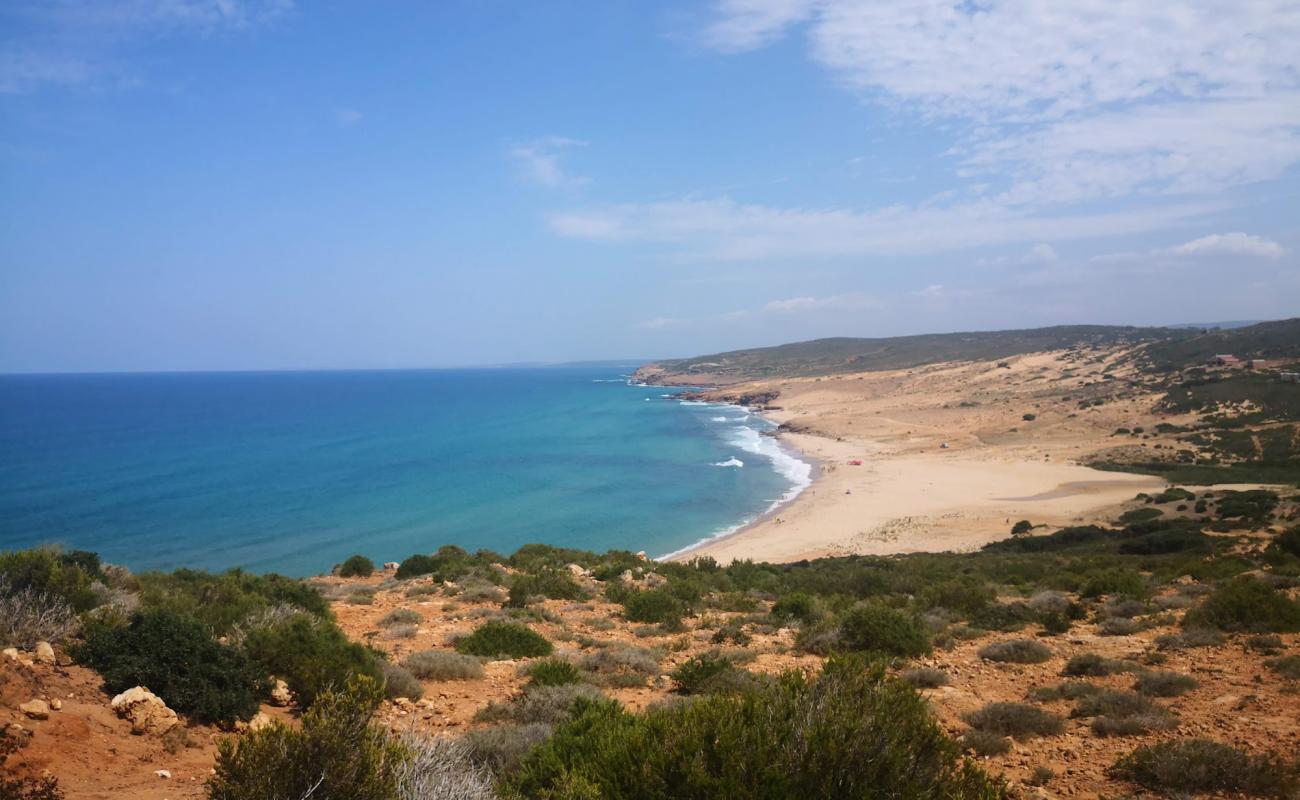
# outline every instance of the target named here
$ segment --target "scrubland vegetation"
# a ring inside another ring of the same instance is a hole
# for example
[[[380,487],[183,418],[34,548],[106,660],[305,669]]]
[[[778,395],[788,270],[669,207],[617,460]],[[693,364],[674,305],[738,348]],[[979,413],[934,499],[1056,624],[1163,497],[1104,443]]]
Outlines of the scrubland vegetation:
[[[320,797],[871,797],[1009,797],[994,762],[1018,743],[1058,737],[1070,726],[1098,739],[1129,744],[1111,768],[1112,779],[1156,791],[1225,791],[1282,797],[1295,788],[1297,766],[1289,753],[1243,752],[1225,743],[1179,736],[1183,716],[1173,707],[1199,691],[1198,677],[1163,666],[1170,654],[1232,645],[1280,681],[1300,681],[1292,635],[1300,631],[1300,532],[1294,495],[1211,493],[1237,524],[1218,514],[1128,514],[1115,526],[1070,527],[1034,535],[1032,526],[974,553],[832,558],[788,564],[655,563],[626,552],[595,553],[532,545],[509,556],[450,547],[404,560],[398,572],[328,584],[235,572],[128,573],[89,554],[48,549],[0,554],[6,614],[0,621],[5,646],[53,641],[100,675],[107,693],[144,684],[190,720],[229,727],[254,715],[276,678],[286,681],[302,714],[300,725],[274,724],[223,743],[209,791],[213,798],[301,796],[314,786]],[[480,707],[471,729],[449,743],[391,733],[375,721],[376,709],[427,697],[429,685],[472,684],[500,659],[517,660],[518,692]],[[1019,698],[991,698],[941,727],[923,694],[962,684],[962,677],[915,662],[966,645],[987,670],[1044,670],[1057,678],[1023,686]],[[445,611],[465,602],[468,631],[439,645],[390,659],[391,631],[424,626],[441,601]],[[373,647],[347,637],[330,606],[381,592],[423,604],[372,611]],[[1077,651],[1064,658],[1060,639],[1082,625],[1107,638],[1149,631],[1146,649],[1120,657]],[[780,632],[787,647],[823,665],[780,673],[754,669],[752,642]],[[621,627],[630,642],[538,632],[565,628],[553,609],[591,610],[593,602],[621,612],[592,620],[591,630]],[[666,698],[637,712],[619,705],[613,694],[648,688]],[[1142,509],[1188,500],[1173,489]],[[673,655],[693,640],[711,648]],[[1024,782],[1062,780],[1038,770]]]

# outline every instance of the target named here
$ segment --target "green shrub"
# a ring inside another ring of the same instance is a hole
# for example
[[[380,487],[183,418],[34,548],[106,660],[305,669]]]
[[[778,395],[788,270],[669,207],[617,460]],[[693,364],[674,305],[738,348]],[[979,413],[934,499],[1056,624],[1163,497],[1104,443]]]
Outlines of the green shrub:
[[[374,573],[375,568],[374,563],[368,558],[360,554],[349,557],[338,567],[338,575],[341,577],[367,577]]]
[[[463,654],[492,658],[529,658],[549,655],[553,649],[552,644],[539,634],[526,626],[516,623],[493,621],[484,624],[468,635],[457,640],[454,649]]]
[[[1147,597],[1151,591],[1146,579],[1137,570],[1117,567],[1094,572],[1088,576],[1078,592],[1083,598],[1094,598],[1108,595],[1140,598]]]
[[[670,676],[675,684],[675,690],[681,694],[703,694],[707,692],[708,684],[719,676],[736,669],[730,660],[720,655],[706,653],[684,662],[671,672]]]
[[[397,579],[402,580],[423,575],[432,575],[435,581],[453,581],[468,572],[483,570],[499,556],[481,551],[480,555],[472,556],[462,548],[454,545],[443,545],[432,555],[422,554],[412,555],[400,563],[396,575]]]
[[[976,730],[1012,737],[1019,740],[1031,738],[1035,736],[1056,735],[1063,730],[1064,724],[1061,718],[1032,705],[1014,702],[995,702],[986,705],[980,709],[963,715],[964,721]]]
[[[282,678],[291,688],[301,705],[310,707],[319,695],[332,686],[342,686],[355,676],[365,676],[378,681],[381,677],[379,664],[374,654],[364,646],[352,641],[333,623],[300,614],[283,624],[251,631],[245,639],[244,649],[251,659],[262,666],[266,672]]]
[[[795,620],[805,624],[813,622],[820,616],[820,604],[817,598],[803,592],[796,592],[783,595],[775,601],[770,612],[771,619],[779,623]]]
[[[321,693],[314,707],[303,716],[301,727],[292,728],[278,722],[236,739],[221,740],[213,775],[208,781],[210,800],[248,800],[252,798],[348,798],[352,800],[397,800],[398,773],[410,755],[405,747],[369,722],[383,695],[379,682],[367,677],[349,679],[340,691],[328,690]]]
[[[1240,518],[1247,522],[1262,523],[1267,522],[1271,514],[1278,504],[1279,498],[1276,493],[1268,490],[1249,490],[1245,491],[1222,491],[1217,501],[1216,515],[1221,518]]]
[[[275,574],[255,575],[237,569],[218,574],[180,568],[172,573],[149,572],[137,576],[141,589],[141,601],[144,608],[168,609],[200,621],[218,636],[228,633],[234,625],[261,611],[279,606],[291,606],[324,619],[332,619],[327,602],[316,590],[301,581]]]
[[[1250,755],[1224,744],[1204,739],[1189,739],[1168,741],[1140,747],[1117,761],[1110,771],[1114,776],[1156,791],[1169,792],[1242,792],[1250,795],[1282,798],[1291,796],[1300,781],[1296,766],[1275,755]]]
[[[993,631],[1011,631],[1020,630],[1040,617],[1027,603],[1019,602],[1013,603],[994,603],[986,606],[971,615],[969,621],[972,626]]]
[[[881,797],[1003,798],[1006,788],[960,757],[959,748],[934,724],[923,701],[907,686],[885,677],[883,667],[863,665],[859,660],[832,659],[815,681],[793,673],[751,692],[703,697],[695,701],[631,714],[610,703],[586,703],[573,721],[559,727],[551,739],[534,750],[505,782],[506,793],[532,797],[616,797],[631,800],[671,797],[702,798]]]
[[[919,607],[924,609],[941,608],[956,612],[965,616],[975,614],[989,605],[997,597],[993,587],[980,579],[967,576],[932,582],[923,588],[918,597]]]
[[[1187,612],[1183,620],[1184,627],[1206,627],[1229,631],[1244,631],[1258,633],[1300,631],[1300,604],[1257,579],[1247,576],[1240,576],[1221,585],[1198,606]]]
[[[432,555],[416,554],[405,559],[400,563],[395,575],[398,581],[433,573],[439,567],[439,563]]]
[[[1293,526],[1277,536],[1270,545],[1268,549],[1269,553],[1285,554],[1296,557],[1300,557],[1300,526]]]
[[[1022,415],[1022,421],[1034,421],[1036,418],[1036,414],[1032,413],[1026,413]]]
[[[1010,531],[1011,535],[1016,536],[1027,534],[1032,532],[1034,525],[1028,520],[1020,520],[1013,525]]]
[[[1180,673],[1168,671],[1153,671],[1139,674],[1135,682],[1134,690],[1144,695],[1162,697],[1172,697],[1181,695],[1196,688],[1199,684],[1192,676]]]
[[[922,624],[914,617],[898,610],[877,604],[863,604],[848,610],[839,620],[840,647],[852,651],[873,651],[895,656],[912,657],[923,655],[931,651],[929,637]]]
[[[623,602],[625,619],[635,622],[670,624],[679,623],[687,609],[682,601],[664,589],[651,589],[631,593]]]
[[[494,725],[469,731],[463,740],[469,749],[470,758],[476,763],[483,765],[499,776],[513,772],[526,755],[535,747],[551,735],[552,725],[544,723],[519,724],[507,723]]]
[[[1246,649],[1254,652],[1271,655],[1280,651],[1283,647],[1283,642],[1281,638],[1275,634],[1259,634],[1248,637],[1244,643]]]
[[[577,584],[569,573],[554,569],[544,569],[536,573],[520,573],[511,580],[506,606],[522,608],[528,603],[529,599],[538,596],[551,599],[579,600],[587,597],[587,593]]]
[[[19,551],[0,552],[0,578],[9,593],[20,593],[28,590],[33,594],[62,600],[78,613],[86,611],[97,605],[97,596],[90,586],[94,580],[101,578],[98,555],[84,551],[65,552],[54,547],[41,547]]]
[[[916,688],[935,688],[947,685],[951,682],[949,675],[943,670],[932,668],[916,668],[905,670],[900,673],[900,679]]]
[[[1125,512],[1120,515],[1119,521],[1125,524],[1130,524],[1150,521],[1159,518],[1163,515],[1163,511],[1157,508],[1149,507],[1144,507]]]
[[[485,678],[485,671],[481,662],[475,657],[453,652],[428,650],[412,653],[402,661],[402,666],[422,680],[442,681],[451,680],[475,680]]]
[[[576,666],[567,660],[557,659],[548,659],[531,664],[527,671],[530,679],[527,686],[554,686],[579,683],[583,682],[583,676]]]
[[[1010,663],[1041,663],[1051,658],[1052,653],[1051,649],[1037,641],[1026,639],[1017,639],[991,643],[980,648],[978,654],[980,658],[991,661]]]
[[[196,721],[226,724],[249,718],[258,711],[259,699],[267,692],[266,673],[236,649],[218,643],[201,624],[170,611],[147,611],[133,615],[128,625],[122,628],[94,625],[89,628],[84,643],[74,648],[72,654],[77,661],[99,672],[103,679],[105,692],[112,695],[138,685],[146,686],[175,710],[187,714]]]

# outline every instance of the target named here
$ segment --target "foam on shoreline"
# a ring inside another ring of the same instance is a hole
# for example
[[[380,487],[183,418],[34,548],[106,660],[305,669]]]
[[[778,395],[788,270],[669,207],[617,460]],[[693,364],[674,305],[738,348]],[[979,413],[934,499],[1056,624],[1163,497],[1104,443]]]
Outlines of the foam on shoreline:
[[[797,497],[814,482],[814,463],[801,457],[779,441],[775,436],[765,435],[759,430],[746,424],[738,424],[728,432],[727,442],[744,451],[764,458],[770,462],[774,470],[790,483],[790,488],[760,513],[746,518],[736,524],[717,531],[687,546],[654,558],[660,561],[671,559],[733,534],[768,516]],[[775,424],[756,411],[736,404],[691,400],[680,400],[681,405],[714,407],[743,410],[743,415],[736,417],[714,417],[710,420],[744,423],[756,416],[766,426],[776,428]],[[715,466],[742,466],[743,462],[733,457],[730,461],[720,463]]]

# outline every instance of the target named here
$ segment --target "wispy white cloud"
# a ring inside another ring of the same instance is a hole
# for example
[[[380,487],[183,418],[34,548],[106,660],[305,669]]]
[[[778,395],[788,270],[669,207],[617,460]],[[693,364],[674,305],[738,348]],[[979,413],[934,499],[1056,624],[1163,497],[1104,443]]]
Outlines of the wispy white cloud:
[[[831,312],[876,309],[883,307],[882,299],[859,291],[823,296],[802,296],[773,300],[754,308],[735,310],[692,318],[672,317],[658,317],[637,323],[635,327],[647,330],[662,330],[722,323],[735,323],[767,317],[787,317],[814,312]]]
[[[132,66],[122,57],[122,50],[136,41],[150,37],[190,35],[202,36],[228,30],[247,30],[273,23],[293,10],[293,0],[77,0],[49,0],[42,2],[18,1],[0,7],[0,26],[9,32],[0,48],[0,93],[19,93],[35,91],[48,87],[121,86],[137,82]]]
[[[1277,242],[1267,238],[1240,232],[1231,232],[1220,234],[1211,234],[1178,245],[1141,251],[1125,251],[1094,256],[1091,261],[1096,263],[1149,261],[1166,262],[1173,260],[1209,257],[1223,257],[1277,259],[1286,254],[1285,248]]]
[[[841,83],[865,98],[957,126],[959,145],[953,151],[964,176],[993,181],[1000,203],[1046,205],[1139,194],[1204,192],[1275,177],[1300,160],[1300,16],[1300,6],[1289,0],[1207,0],[1195,3],[1116,3],[1111,0],[1078,0],[1065,6],[1055,0],[985,0],[973,4],[946,0],[722,0],[701,39],[723,53],[759,48],[804,24],[811,56]]]
[[[723,260],[925,254],[1023,242],[1064,241],[1145,232],[1204,215],[1216,206],[1197,204],[1160,205],[1136,210],[1053,215],[1033,214],[985,201],[953,206],[894,206],[873,210],[783,208],[739,203],[729,198],[710,200],[683,200],[612,206],[552,214],[548,222],[559,235],[595,241],[663,243],[676,246],[686,257]]]
[[[526,178],[541,185],[551,187],[559,187],[579,185],[587,182],[587,178],[568,173],[560,165],[561,152],[577,147],[584,147],[588,145],[588,141],[559,136],[548,136],[528,143],[510,146],[507,153],[510,158],[517,163]]]

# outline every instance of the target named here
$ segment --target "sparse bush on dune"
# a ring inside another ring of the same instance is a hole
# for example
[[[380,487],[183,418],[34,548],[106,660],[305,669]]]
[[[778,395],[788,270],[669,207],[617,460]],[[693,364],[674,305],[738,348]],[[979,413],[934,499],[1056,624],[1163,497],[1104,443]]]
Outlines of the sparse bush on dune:
[[[1283,642],[1281,638],[1275,634],[1258,634],[1248,637],[1244,643],[1245,649],[1255,652],[1265,654],[1273,654],[1279,652],[1283,647]]]
[[[629,621],[650,623],[671,624],[680,623],[682,617],[687,611],[685,604],[678,598],[664,589],[650,589],[631,593],[623,602],[625,618]]]
[[[1300,655],[1290,655],[1265,661],[1267,668],[1291,680],[1300,680]]]
[[[1048,702],[1062,700],[1075,700],[1100,693],[1104,688],[1091,683],[1080,681],[1068,681],[1049,686],[1034,687],[1029,692],[1029,697],[1039,702]]]
[[[535,573],[520,573],[511,580],[508,597],[504,604],[510,607],[524,607],[533,598],[576,600],[587,597],[587,592],[581,588],[567,572],[547,567]]]
[[[1203,627],[1189,627],[1178,633],[1162,634],[1156,637],[1154,642],[1159,650],[1170,650],[1175,651],[1193,648],[1219,646],[1227,640],[1224,634],[1217,630]]]
[[[859,659],[832,659],[817,679],[792,674],[749,692],[709,696],[632,715],[611,703],[582,704],[574,721],[558,727],[552,738],[535,749],[504,782],[508,797],[614,797],[636,800],[668,797],[719,798],[837,797],[842,798],[898,797],[1005,798],[1006,788],[961,758],[959,745],[947,738],[930,717],[925,704],[908,686],[886,677],[882,667],[864,665]]]
[[[962,745],[979,757],[988,757],[1002,755],[1010,751],[1012,746],[1011,739],[1001,734],[982,730],[972,729],[962,734],[961,741]]]
[[[455,644],[455,650],[463,654],[492,658],[523,658],[545,656],[551,654],[553,647],[550,642],[527,626],[512,622],[490,621],[482,625],[470,634],[458,639]]]
[[[1150,595],[1150,587],[1147,579],[1134,569],[1116,567],[1102,570],[1090,574],[1079,589],[1080,597],[1093,598],[1105,596],[1114,596],[1134,598],[1144,598]]]
[[[542,723],[552,725],[569,720],[580,700],[589,702],[603,700],[603,695],[594,687],[583,684],[567,684],[551,686],[538,686],[529,688],[521,694],[506,702],[493,701],[478,711],[474,720],[482,722],[496,722],[505,721],[517,724],[527,724]]]
[[[995,702],[962,716],[964,721],[973,728],[980,731],[1021,739],[1059,734],[1064,728],[1063,719],[1032,705],[1014,702]]]
[[[1037,641],[1026,639],[1016,639],[991,643],[980,648],[978,652],[979,657],[985,660],[1010,663],[1041,663],[1051,658],[1052,652],[1050,648]]]
[[[1118,760],[1111,770],[1112,775],[1155,791],[1184,793],[1239,792],[1254,796],[1283,798],[1291,797],[1300,785],[1300,774],[1296,764],[1275,755],[1250,755],[1225,744],[1205,739],[1185,739],[1168,741],[1140,747]]]
[[[485,672],[482,664],[477,658],[453,652],[427,650],[413,653],[405,658],[401,663],[403,667],[422,680],[442,681],[449,680],[475,680],[485,678]]]
[[[225,723],[248,719],[257,711],[259,700],[266,691],[266,672],[240,651],[217,642],[199,622],[168,611],[146,611],[135,615],[126,627],[117,628],[94,624],[87,630],[84,642],[73,648],[72,654],[77,661],[97,671],[103,679],[104,691],[111,696],[138,685],[146,686],[172,708],[200,722]]]
[[[1091,727],[1095,734],[1101,736],[1120,736],[1139,735],[1154,730],[1168,730],[1178,726],[1178,717],[1163,706],[1142,695],[1131,692],[1106,690],[1090,694],[1078,698],[1071,717],[1093,717]]]

